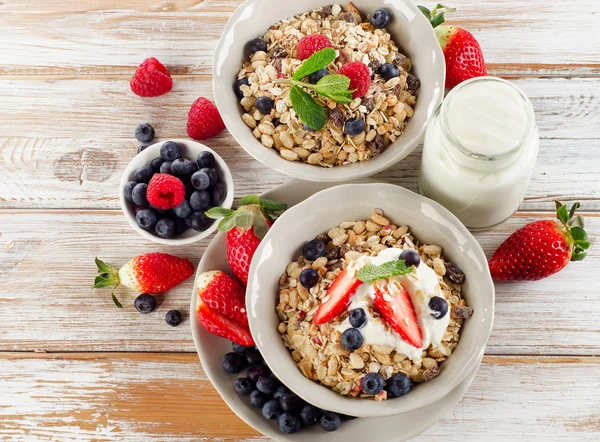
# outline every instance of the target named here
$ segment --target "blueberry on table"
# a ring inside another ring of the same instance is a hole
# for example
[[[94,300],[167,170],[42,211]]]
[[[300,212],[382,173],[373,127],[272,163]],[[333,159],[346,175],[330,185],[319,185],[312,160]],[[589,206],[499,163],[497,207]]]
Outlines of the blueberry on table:
[[[182,321],[182,317],[181,313],[177,310],[169,310],[165,316],[165,319],[168,325],[174,327],[178,326],[181,322]]]
[[[189,205],[188,201],[184,200],[180,205],[173,208],[173,213],[178,217],[184,219],[190,216],[192,212],[191,206]]]
[[[215,184],[219,181],[219,177],[218,174],[214,168],[203,168],[199,170],[201,170],[209,176],[211,186]]]
[[[168,174],[172,174],[171,169],[172,161],[164,161],[161,165],[159,171],[161,173]]]
[[[244,356],[249,365],[258,365],[263,363],[263,358],[261,354],[257,348],[255,347],[250,347],[244,352]]]
[[[289,413],[295,413],[299,411],[303,405],[303,401],[299,397],[293,393],[288,393],[283,395],[279,398],[281,407],[284,412]]]
[[[271,400],[266,402],[262,408],[262,415],[267,419],[272,420],[278,418],[282,413],[282,411],[278,400]]]
[[[155,158],[151,161],[150,166],[156,173],[160,172],[160,169],[162,165],[165,161],[163,158],[159,157],[158,157],[156,158]]]
[[[211,206],[219,206],[225,201],[227,193],[225,186],[221,183],[215,183],[210,190],[211,202]]]
[[[246,365],[244,360],[239,353],[231,352],[224,355],[222,359],[222,367],[224,371],[230,374],[236,374],[242,371]]]
[[[255,390],[251,392],[249,397],[249,401],[252,406],[256,408],[261,408],[268,402],[269,398],[268,396],[258,390]]]
[[[214,168],[215,163],[215,159],[213,153],[209,151],[203,151],[198,154],[196,162],[198,166],[199,169],[204,168]]]
[[[400,75],[400,70],[397,66],[392,63],[384,63],[379,69],[379,73],[383,79],[387,81]]]
[[[300,282],[305,288],[309,289],[313,287],[317,284],[319,280],[319,276],[318,272],[311,268],[307,268],[300,273],[299,280]]]
[[[367,320],[367,316],[365,311],[361,308],[357,308],[357,309],[352,310],[349,316],[349,321],[351,326],[358,329],[362,327],[366,324]]]
[[[132,192],[132,199],[134,203],[140,206],[147,207],[149,203],[147,199],[147,187],[149,186],[145,183],[138,183],[134,188]]]
[[[282,433],[289,434],[293,434],[297,432],[302,428],[302,424],[300,420],[296,417],[288,413],[284,413],[278,417],[278,423],[279,429]]]
[[[203,211],[194,211],[186,220],[186,224],[193,229],[197,231],[201,231],[201,232],[206,230],[213,224],[214,220],[207,217]]]
[[[152,167],[150,166],[142,166],[135,171],[133,176],[133,180],[139,183],[148,183],[154,174],[155,173]]]
[[[166,238],[164,239],[172,238],[176,235],[177,231],[177,227],[175,221],[169,218],[161,218],[156,224],[154,229],[157,236],[161,238]]]
[[[256,38],[248,42],[247,47],[248,50],[250,54],[260,51],[266,52],[267,50],[267,44],[265,40],[261,38]]]
[[[277,386],[277,382],[274,380],[268,377],[260,377],[256,383],[256,388],[260,391],[268,395],[273,395],[276,390]]]
[[[160,156],[166,161],[172,161],[176,159],[181,157],[180,146],[176,143],[172,141],[167,141],[161,146],[160,151]]]
[[[374,27],[379,29],[384,28],[391,22],[392,16],[389,10],[384,8],[382,8],[375,11],[371,17],[370,22]]]
[[[430,298],[429,307],[432,311],[431,316],[436,319],[440,319],[444,317],[448,312],[448,303],[444,298],[437,296]]]
[[[390,378],[387,382],[387,390],[391,397],[400,397],[406,394],[411,390],[412,382],[409,377],[401,373],[397,373]]]
[[[323,68],[309,75],[307,79],[309,83],[315,84],[322,78],[328,75],[329,75],[329,73],[326,68]]]
[[[240,86],[244,85],[249,85],[249,80],[246,78],[241,78],[243,79],[238,79],[234,84],[234,91],[236,96],[240,101],[244,96]],[[205,166],[200,166],[200,164],[198,165],[201,167],[207,167]]]
[[[135,137],[138,141],[146,143],[150,142],[154,139],[155,135],[155,131],[152,125],[148,123],[142,123],[136,127],[135,132]]]
[[[247,347],[239,344],[235,342],[232,342],[232,350],[237,353],[243,353],[248,349],[253,347]]]
[[[197,171],[198,167],[196,163],[186,158],[178,158],[173,160],[171,166],[171,171],[174,176],[182,177],[187,175],[191,175]]]
[[[247,373],[246,373],[248,378],[252,381],[256,383],[260,377],[266,377],[270,374],[269,373],[268,369],[266,367],[259,365],[255,365],[257,366],[252,366],[248,368]]]
[[[198,191],[194,191],[190,197],[189,202],[192,209],[201,211],[205,211],[209,209],[211,205],[211,197],[210,193],[206,190],[200,190]]]
[[[150,143],[142,143],[138,146],[137,150],[137,154],[141,153],[143,151],[148,147],[150,146]]]
[[[418,267],[420,263],[420,257],[418,253],[414,250],[405,250],[399,255],[399,260],[404,260],[406,266],[413,266]]]
[[[383,377],[377,373],[368,373],[362,380],[361,384],[362,386],[362,390],[366,393],[372,395],[376,395],[380,393],[384,389],[385,383]]]
[[[126,183],[124,187],[123,188],[123,193],[125,200],[129,202],[133,202],[132,195],[133,188],[138,184],[136,181],[131,181],[127,183]]]
[[[151,313],[155,309],[156,305],[156,298],[149,294],[141,294],[134,300],[134,306],[140,313],[145,314]]]
[[[351,118],[345,121],[344,129],[345,133],[352,136],[357,135],[364,131],[365,127],[365,123],[363,119],[359,118]]]
[[[233,384],[234,390],[237,395],[242,396],[248,395],[255,390],[255,383],[249,379],[244,377],[236,379]]]
[[[363,341],[363,337],[361,333],[358,329],[354,328],[349,328],[342,333],[341,340],[343,347],[348,350],[353,351],[361,347]]]
[[[320,240],[316,239],[310,241],[304,245],[302,252],[304,258],[309,261],[314,261],[319,258],[325,255],[326,251],[326,244]]]
[[[210,185],[210,179],[207,173],[202,170],[195,172],[191,177],[191,182],[192,186],[198,190],[203,190],[207,189]]]
[[[262,114],[267,115],[270,113],[274,105],[274,101],[269,97],[265,96],[260,96],[262,97],[257,98],[255,104],[256,107]]]
[[[317,408],[311,405],[305,405],[301,410],[299,414],[301,420],[305,428],[313,425],[317,423],[317,422],[321,416],[321,411]]]
[[[322,428],[326,431],[335,431],[339,428],[341,424],[341,420],[338,414],[331,412],[327,411],[323,413],[320,419],[320,424]]]
[[[277,387],[273,396],[276,399],[280,399],[283,395],[291,393],[289,389],[286,387],[282,385],[281,385]]]
[[[156,212],[152,209],[141,209],[136,214],[136,222],[140,228],[148,231],[152,231],[156,225],[158,221],[158,216]]]

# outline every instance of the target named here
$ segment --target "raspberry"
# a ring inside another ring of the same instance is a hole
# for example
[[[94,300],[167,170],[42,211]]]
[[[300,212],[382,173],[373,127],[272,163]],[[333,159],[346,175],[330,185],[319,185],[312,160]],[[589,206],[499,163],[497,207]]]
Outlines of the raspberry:
[[[297,55],[300,60],[304,60],[310,57],[314,53],[325,48],[332,47],[331,41],[324,35],[314,34],[303,37],[298,43],[297,48]]]
[[[154,174],[148,185],[147,192],[147,199],[149,204],[159,209],[166,210],[179,206],[185,200],[185,188],[183,182],[178,178],[168,174],[159,173]]]
[[[214,136],[220,133],[225,127],[218,110],[214,104],[204,97],[199,97],[192,105],[188,115],[187,132],[190,137],[196,140],[203,140]]]
[[[339,69],[338,73],[347,76],[350,80],[350,90],[355,90],[352,96],[353,98],[362,97],[366,94],[371,83],[371,76],[369,68],[364,63],[357,61],[346,64]]]
[[[169,71],[155,58],[148,58],[138,67],[130,82],[131,90],[137,95],[143,97],[154,97],[162,95],[170,91],[172,87],[172,80]]]

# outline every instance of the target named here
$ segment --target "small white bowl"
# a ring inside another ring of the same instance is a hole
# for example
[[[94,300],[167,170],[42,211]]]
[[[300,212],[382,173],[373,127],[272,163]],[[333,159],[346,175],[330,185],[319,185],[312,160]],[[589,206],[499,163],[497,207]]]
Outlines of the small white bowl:
[[[288,210],[275,222],[256,251],[252,261],[246,295],[246,304],[251,332],[266,362],[275,375],[289,388],[308,402],[320,408],[358,417],[380,417],[409,412],[438,402],[469,376],[481,359],[492,327],[494,312],[494,287],[484,253],[476,240],[454,215],[437,203],[398,186],[378,183],[374,184],[351,184],[334,187],[320,192]],[[297,259],[305,242],[345,221],[368,219],[375,207],[383,209],[386,217],[398,225],[408,225],[416,238],[422,243],[437,244],[443,247],[445,257],[462,269],[466,276],[462,292],[467,304],[473,308],[473,316],[465,322],[458,345],[449,358],[440,367],[440,375],[431,381],[417,385],[405,396],[380,402],[346,397],[304,377],[285,346],[277,329],[280,321],[276,312],[279,279],[288,263]]]
[[[241,119],[243,111],[233,90],[233,85],[244,59],[244,47],[247,42],[262,35],[277,21],[331,4],[323,0],[288,1],[258,0],[247,0],[231,16],[217,46],[213,62],[213,87],[216,104],[229,131],[240,145],[257,160],[278,171],[303,180],[326,182],[338,182],[371,176],[397,163],[413,151],[422,141],[427,122],[443,98],[445,78],[445,61],[440,46],[430,23],[411,0],[358,0],[352,1],[364,15],[371,14],[376,10],[384,7],[390,10],[394,17],[388,29],[400,49],[411,59],[414,72],[421,82],[414,115],[407,123],[405,133],[387,147],[383,153],[367,161],[349,165],[327,168],[304,163],[287,161],[272,149],[267,148],[253,136],[252,132]]]
[[[133,176],[136,170],[141,167],[149,164],[155,158],[160,157],[160,149],[163,144],[168,141],[175,141],[180,147],[182,156],[195,161],[199,153],[203,151],[208,151],[214,154],[216,168],[221,181],[225,184],[227,193],[225,200],[220,207],[232,208],[234,196],[234,185],[232,175],[226,163],[215,151],[204,145],[195,141],[180,139],[173,139],[159,142],[148,147],[132,159],[123,173],[121,180],[119,191],[119,195],[121,207],[126,219],[133,228],[135,230],[144,237],[154,242],[167,245],[183,245],[192,243],[207,237],[215,231],[218,223],[214,222],[208,229],[202,232],[196,231],[190,228],[176,238],[168,239],[159,237],[139,227],[136,221],[134,208],[134,204],[125,200],[123,193],[123,189],[126,183],[133,180]]]

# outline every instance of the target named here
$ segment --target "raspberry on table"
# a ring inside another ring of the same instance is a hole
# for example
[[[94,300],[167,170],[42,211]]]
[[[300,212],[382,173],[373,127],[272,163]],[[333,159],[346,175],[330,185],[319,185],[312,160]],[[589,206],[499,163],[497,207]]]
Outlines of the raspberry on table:
[[[163,210],[167,210],[179,206],[185,200],[185,188],[183,183],[178,177],[166,174],[159,173],[154,174],[148,185],[146,198],[151,205]]]
[[[192,139],[201,140],[215,136],[225,129],[225,126],[218,110],[214,104],[204,97],[199,97],[192,105],[188,115],[187,130],[188,134]]]
[[[344,65],[339,69],[338,73],[347,76],[350,80],[350,85],[349,90],[356,90],[352,95],[353,98],[363,97],[367,92],[371,83],[371,74],[368,66],[363,63],[358,61],[354,61]]]
[[[328,37],[320,34],[314,34],[303,37],[298,43],[297,48],[297,55],[300,60],[304,60],[310,57],[314,53],[325,48],[332,47],[332,44]]]
[[[162,64],[155,58],[149,58],[140,64],[130,82],[131,90],[137,95],[141,97],[155,97],[166,94],[172,89],[172,79],[170,73],[163,64]]]

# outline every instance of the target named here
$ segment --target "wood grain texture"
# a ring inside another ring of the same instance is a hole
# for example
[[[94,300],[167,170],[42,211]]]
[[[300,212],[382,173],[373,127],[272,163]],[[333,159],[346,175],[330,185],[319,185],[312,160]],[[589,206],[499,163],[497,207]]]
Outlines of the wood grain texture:
[[[8,312],[19,321],[0,321],[0,350],[24,351],[38,349],[53,351],[86,351],[92,348],[96,351],[194,351],[187,321],[178,328],[168,327],[163,318],[165,312],[175,307],[187,313],[193,282],[189,280],[167,294],[158,296],[160,306],[154,314],[138,315],[132,304],[136,294],[120,288],[117,294],[125,306],[124,312],[115,308],[107,290],[92,290],[91,286],[96,272],[93,260],[95,256],[115,265],[122,265],[137,254],[153,251],[169,252],[190,259],[197,264],[207,241],[175,249],[150,243],[134,232],[118,211],[16,211],[2,210],[0,214],[1,242],[14,241],[14,247],[7,251],[0,247],[0,311]],[[582,262],[572,264],[555,277],[533,283],[497,284],[495,325],[487,348],[487,354],[593,355],[600,353],[600,325],[591,319],[600,309],[600,299],[597,295],[600,284],[600,249],[592,248],[589,257]],[[511,232],[541,215],[514,216],[507,222],[487,232],[476,235],[488,256]],[[589,216],[587,225],[590,231],[600,231],[600,216]],[[568,309],[564,297],[568,295]]]
[[[245,424],[230,411],[208,381],[195,354],[105,354],[101,353],[65,354],[5,354],[0,354],[0,380],[4,392],[0,399],[0,440],[21,441],[37,440],[154,441],[253,441],[266,440]],[[539,440],[550,442],[566,440],[595,441],[600,433],[600,360],[596,358],[577,358],[485,357],[471,388],[447,416],[414,440],[418,441],[445,440],[452,442],[481,441],[484,433],[486,440],[526,440],[534,433]]]
[[[94,0],[90,2],[64,1],[59,4],[51,0],[24,2],[17,0],[0,1],[0,73],[10,74],[119,73],[127,74],[147,56],[154,56],[170,66],[173,73],[210,73],[214,48],[229,17],[242,0],[171,1],[167,0]],[[490,73],[497,75],[598,75],[600,71],[600,44],[592,23],[600,12],[600,4],[595,0],[557,1],[540,3],[534,7],[528,0],[499,1],[495,0],[455,0],[452,5],[459,10],[449,17],[450,23],[464,26],[476,36],[483,49]],[[419,2],[433,7],[433,2]]]

